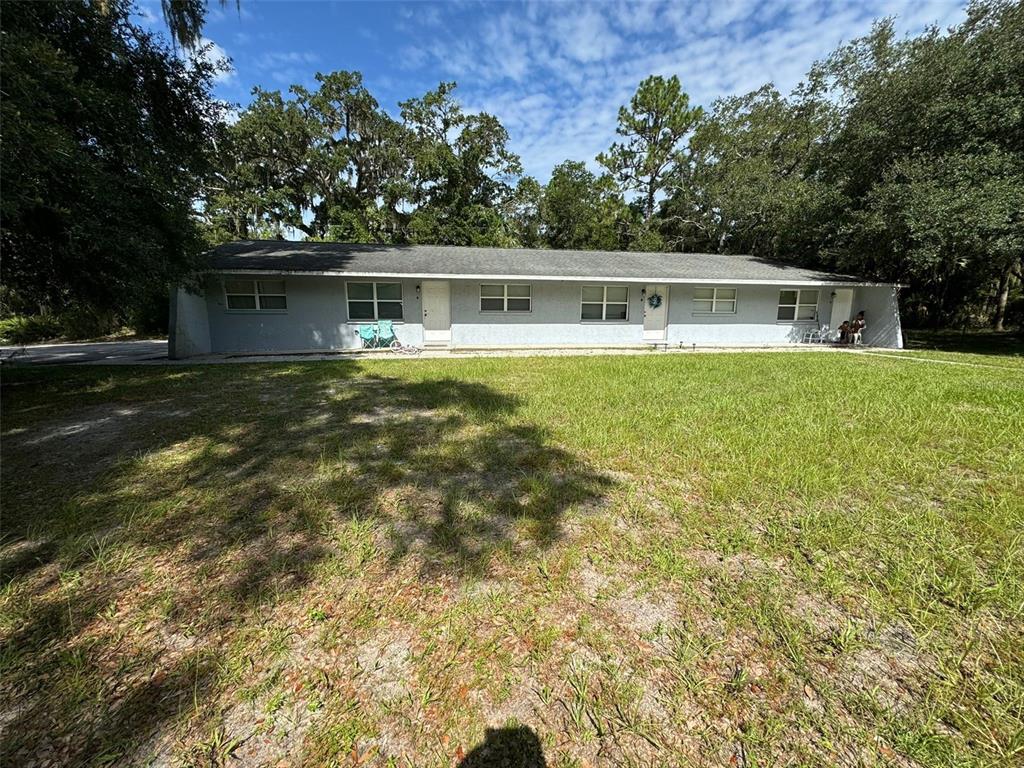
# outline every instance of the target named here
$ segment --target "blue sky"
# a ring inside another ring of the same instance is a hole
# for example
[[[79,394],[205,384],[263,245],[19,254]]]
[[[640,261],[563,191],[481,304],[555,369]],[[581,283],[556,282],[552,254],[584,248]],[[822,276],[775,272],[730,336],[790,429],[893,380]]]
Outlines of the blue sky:
[[[366,84],[385,109],[397,115],[397,101],[421,94],[443,80],[457,81],[459,99],[468,110],[494,113],[511,133],[511,148],[522,156],[525,170],[545,183],[553,166],[566,159],[584,160],[594,168],[594,156],[613,142],[618,106],[627,102],[640,80],[650,74],[678,75],[694,103],[709,105],[716,97],[750,91],[771,80],[785,93],[798,84],[811,63],[844,42],[868,32],[873,19],[894,15],[900,32],[916,33],[932,22],[944,27],[963,20],[962,0],[872,0],[833,2],[826,0],[639,2],[332,2],[241,0],[240,12],[231,0],[222,10],[215,1],[204,32],[216,55],[230,58],[232,68],[215,85],[218,97],[245,106],[254,86],[284,90],[294,82],[312,87],[316,71],[361,70]],[[160,28],[158,0],[142,0],[140,11],[150,24]]]

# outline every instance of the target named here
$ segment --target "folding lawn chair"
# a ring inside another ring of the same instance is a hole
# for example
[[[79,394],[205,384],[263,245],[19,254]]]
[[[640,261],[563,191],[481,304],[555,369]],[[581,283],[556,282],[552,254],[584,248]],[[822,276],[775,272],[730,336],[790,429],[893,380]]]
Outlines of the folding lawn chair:
[[[412,355],[419,354],[421,350],[417,347],[403,344],[397,337],[393,328],[393,321],[389,320],[381,320],[379,323],[379,346],[389,348],[392,352]]]
[[[378,336],[376,326],[364,324],[359,326],[358,332],[362,343],[362,348],[372,348],[379,346],[378,341]]]
[[[378,323],[378,346],[385,348],[390,348],[396,339],[393,327],[393,321],[389,320],[380,320]]]

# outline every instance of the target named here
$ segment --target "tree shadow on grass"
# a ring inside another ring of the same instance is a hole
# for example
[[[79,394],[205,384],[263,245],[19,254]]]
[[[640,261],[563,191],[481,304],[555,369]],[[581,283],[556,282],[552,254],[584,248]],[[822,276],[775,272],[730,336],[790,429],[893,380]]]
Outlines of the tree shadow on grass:
[[[1007,331],[1003,332],[985,331],[970,332],[953,330],[932,331],[927,330],[907,329],[905,333],[905,349],[910,350],[951,352],[998,356],[1024,356],[1024,331]]]
[[[409,378],[361,375],[355,362],[324,366],[227,366],[173,373],[168,368],[125,372],[123,389],[108,373],[77,374],[69,388],[82,387],[79,403],[50,380],[34,391],[21,386],[4,403],[15,415],[4,446],[5,531],[14,559],[7,595],[19,607],[0,636],[0,696],[5,724],[0,759],[17,761],[35,754],[53,754],[66,764],[85,764],[101,752],[114,760],[131,760],[136,751],[207,716],[202,703],[229,678],[226,645],[255,616],[315,585],[325,567],[358,580],[362,568],[411,569],[422,579],[484,577],[494,557],[545,549],[560,539],[566,509],[594,505],[611,490],[612,481],[551,440],[545,427],[521,420],[519,399],[481,383],[415,375],[426,368],[411,368]],[[40,411],[35,401],[57,393],[57,412]],[[192,697],[192,707],[170,706],[184,695]]]

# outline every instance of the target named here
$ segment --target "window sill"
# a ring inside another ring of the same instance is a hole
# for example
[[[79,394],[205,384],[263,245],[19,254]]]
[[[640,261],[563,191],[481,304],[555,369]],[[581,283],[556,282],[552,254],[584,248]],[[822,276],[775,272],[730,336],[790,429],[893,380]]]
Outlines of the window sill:
[[[737,312],[733,311],[731,312],[692,312],[690,316],[699,317],[727,316],[736,316]]]
[[[630,321],[627,319],[623,320],[619,319],[609,320],[599,320],[595,319],[591,320],[585,320],[581,319],[579,322],[583,325],[631,325]]]
[[[347,320],[346,325],[359,325],[372,324],[381,322],[381,319],[367,319],[363,320]],[[406,321],[402,320],[391,320],[390,322],[394,325],[402,325],[406,324]]]
[[[479,310],[477,314],[484,315],[528,315],[532,314],[532,310]]]

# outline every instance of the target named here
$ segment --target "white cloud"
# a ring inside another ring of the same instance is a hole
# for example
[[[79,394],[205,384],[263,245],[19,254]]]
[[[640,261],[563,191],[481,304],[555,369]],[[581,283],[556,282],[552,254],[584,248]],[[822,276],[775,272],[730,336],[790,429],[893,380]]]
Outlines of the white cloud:
[[[622,40],[609,26],[600,6],[588,6],[579,12],[569,13],[556,18],[553,29],[558,36],[561,49],[569,58],[582,63],[596,62],[610,58],[621,48]]]
[[[744,0],[716,0],[710,7],[706,22],[708,29],[721,29],[746,18],[756,7]]]
[[[627,102],[640,80],[651,74],[678,75],[694,103],[708,105],[717,97],[754,90],[769,80],[785,93],[797,85],[815,60],[825,57],[839,44],[867,33],[874,19],[896,14],[899,32],[918,32],[929,23],[949,25],[963,16],[958,0],[868,0],[860,4],[835,0],[718,0],[714,4],[617,0],[606,4],[537,3],[480,14],[469,30],[456,24],[441,25],[420,42],[404,48],[401,56],[405,69],[440,71],[460,82],[460,96],[470,108],[494,113],[510,131],[513,149],[522,156],[527,171],[545,181],[553,165],[566,159],[582,160],[595,169],[594,157],[614,140],[618,106]]]
[[[494,63],[495,71],[519,83],[529,72],[531,67],[532,26],[505,14],[485,21],[482,30],[482,42],[490,54],[490,60]]]
[[[311,51],[270,51],[259,54],[253,58],[252,63],[259,70],[277,70],[283,67],[289,66],[313,64],[319,60],[319,56]]]
[[[248,60],[248,65],[264,78],[268,78],[277,86],[286,89],[292,85],[313,85],[313,76],[316,70],[314,66],[320,59],[319,55],[312,51],[264,51],[254,56]]]
[[[655,2],[630,2],[626,0],[620,0],[608,8],[609,22],[613,29],[628,33],[649,33],[657,30],[659,23],[659,5]]]
[[[145,3],[141,3],[135,7],[135,12],[143,25],[149,28],[153,28],[162,23],[162,19],[157,8]]]
[[[217,68],[213,79],[216,84],[223,84],[233,81],[237,74],[230,57],[222,47],[206,37],[200,39],[194,53],[190,54],[195,58],[199,58]]]

